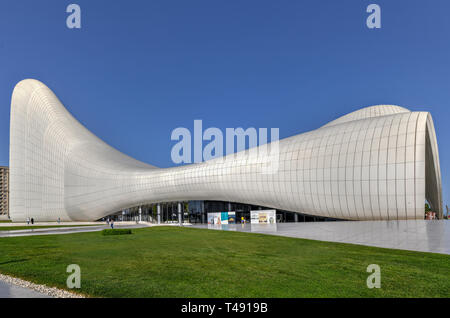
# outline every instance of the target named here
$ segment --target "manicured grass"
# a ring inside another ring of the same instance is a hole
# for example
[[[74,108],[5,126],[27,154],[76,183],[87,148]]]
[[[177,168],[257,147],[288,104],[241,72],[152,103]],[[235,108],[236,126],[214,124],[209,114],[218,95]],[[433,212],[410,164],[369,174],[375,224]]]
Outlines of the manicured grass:
[[[0,238],[0,272],[27,279],[39,283],[65,288],[67,276],[66,267],[70,264],[79,264],[81,269],[81,293],[94,296],[115,297],[446,297],[450,296],[450,255],[413,252],[273,236],[258,234],[172,227],[133,229],[133,235],[104,236],[97,232],[62,235],[4,238]],[[369,274],[365,270],[369,264],[378,264],[381,268],[381,289],[369,289],[365,286]]]
[[[87,224],[89,225],[83,224],[85,225],[52,225],[40,226],[36,225],[20,226],[0,226],[0,231],[22,230],[28,229],[29,230],[34,229],[53,228],[75,227],[84,226],[99,226],[97,225],[93,225]]]
[[[10,220],[0,220],[0,223],[12,223],[12,221]]]

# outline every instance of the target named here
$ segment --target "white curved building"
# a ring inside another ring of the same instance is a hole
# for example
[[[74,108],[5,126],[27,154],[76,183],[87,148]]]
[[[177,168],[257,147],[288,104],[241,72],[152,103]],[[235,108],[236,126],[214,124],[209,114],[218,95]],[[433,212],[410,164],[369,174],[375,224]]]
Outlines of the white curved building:
[[[116,150],[91,133],[69,113],[51,90],[39,81],[28,79],[17,84],[12,95],[10,135],[10,216],[13,221],[21,221],[33,216],[37,221],[74,220],[95,220],[126,208],[149,203],[196,200],[214,200],[245,203],[312,215],[351,220],[378,220],[423,219],[425,199],[438,215],[442,215],[441,179],[437,144],[432,118],[428,112],[411,112],[403,107],[387,105],[367,107],[339,118],[315,130],[284,139],[279,142],[279,153],[265,151],[260,147],[202,163],[162,169],[136,160]]]

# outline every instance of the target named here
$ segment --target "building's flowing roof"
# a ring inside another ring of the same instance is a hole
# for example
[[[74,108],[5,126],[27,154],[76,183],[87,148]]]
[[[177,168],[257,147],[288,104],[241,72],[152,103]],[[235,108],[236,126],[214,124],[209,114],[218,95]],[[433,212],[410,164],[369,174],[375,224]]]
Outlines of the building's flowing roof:
[[[400,106],[390,105],[374,105],[376,106],[371,106],[363,108],[342,116],[326,124],[321,127],[328,127],[352,121],[370,118],[374,117],[383,116],[401,113],[410,112],[409,110],[405,108]]]

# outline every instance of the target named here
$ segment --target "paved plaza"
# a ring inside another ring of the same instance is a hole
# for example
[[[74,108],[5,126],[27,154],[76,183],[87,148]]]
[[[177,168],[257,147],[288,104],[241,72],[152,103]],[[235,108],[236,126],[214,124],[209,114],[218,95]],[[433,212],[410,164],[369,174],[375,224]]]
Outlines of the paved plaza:
[[[270,234],[291,237],[325,241],[356,244],[386,248],[438,253],[446,254],[450,254],[450,221],[446,220],[406,220],[402,221],[349,221],[315,222],[264,224],[208,225],[194,225],[193,227],[200,228]]]

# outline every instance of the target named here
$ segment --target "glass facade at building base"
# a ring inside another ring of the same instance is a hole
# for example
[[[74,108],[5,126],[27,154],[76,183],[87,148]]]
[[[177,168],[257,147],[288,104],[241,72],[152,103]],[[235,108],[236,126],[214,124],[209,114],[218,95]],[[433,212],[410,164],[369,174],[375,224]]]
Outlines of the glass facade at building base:
[[[208,224],[207,217],[208,213],[226,212],[236,212],[236,223],[250,223],[250,219],[251,211],[260,210],[272,210],[271,208],[232,202],[197,200],[198,201],[172,202],[159,203],[160,207],[160,223],[167,224],[174,224],[179,223],[178,203],[180,203],[181,209],[181,220],[184,223],[197,224]],[[112,219],[116,221],[125,221],[123,222],[137,221],[154,223],[158,222],[157,208],[158,204],[148,204],[134,207],[122,210],[101,219],[100,220]],[[276,210],[276,223],[293,222],[337,221],[344,219],[339,219],[315,216],[301,213],[280,210]]]

